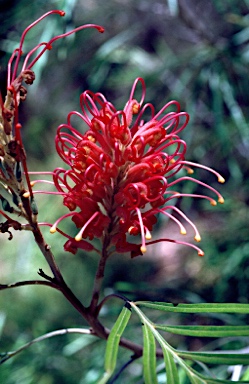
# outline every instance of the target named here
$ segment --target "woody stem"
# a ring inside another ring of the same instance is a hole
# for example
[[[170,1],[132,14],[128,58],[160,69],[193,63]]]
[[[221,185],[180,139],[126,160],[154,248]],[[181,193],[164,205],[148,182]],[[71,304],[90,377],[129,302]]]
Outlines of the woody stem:
[[[72,305],[84,318],[89,324],[93,329],[93,333],[102,338],[107,338],[107,334],[104,328],[97,318],[92,314],[89,311],[81,302],[75,295],[68,286],[65,281],[56,262],[52,252],[49,246],[45,241],[42,234],[39,229],[38,225],[33,225],[33,232],[35,240],[46,260],[54,276],[53,283],[55,283],[57,287],[56,287]]]
[[[101,256],[95,276],[91,302],[89,308],[90,313],[95,314],[97,317],[100,309],[98,305],[100,296],[100,293],[103,281],[105,268],[107,260],[110,254],[108,249],[110,245],[111,241],[111,235],[115,226],[115,218],[114,211],[115,213],[114,204],[114,198],[116,189],[114,188],[110,190],[107,194],[106,201],[106,206],[109,206],[109,211],[110,223],[103,236],[103,243]],[[109,204],[108,202],[109,199]]]
[[[109,234],[106,234],[104,238],[103,245],[102,253],[98,266],[95,277],[93,289],[91,302],[89,308],[90,313],[97,315],[98,313],[98,308],[97,308],[100,295],[100,292],[103,281],[105,268],[106,264],[109,254],[107,250],[108,247],[110,243],[110,238]]]

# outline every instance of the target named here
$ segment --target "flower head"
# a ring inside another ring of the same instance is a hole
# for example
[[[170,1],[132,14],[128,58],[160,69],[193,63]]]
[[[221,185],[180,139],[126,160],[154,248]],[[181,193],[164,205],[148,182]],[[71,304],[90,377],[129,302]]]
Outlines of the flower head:
[[[190,176],[181,175],[183,167],[192,174],[192,167],[201,167],[215,174],[221,183],[225,180],[218,173],[211,169],[185,160],[186,144],[178,135],[187,125],[190,116],[185,112],[181,112],[179,102],[170,100],[157,114],[152,104],[144,104],[145,92],[145,83],[141,77],[134,82],[128,101],[123,110],[118,110],[100,93],[86,91],[80,96],[81,113],[74,111],[69,113],[66,123],[58,127],[55,141],[57,152],[67,165],[67,169],[58,168],[53,171],[53,180],[58,192],[63,198],[63,203],[71,212],[58,219],[51,228],[51,232],[55,232],[59,223],[66,217],[70,217],[78,229],[76,236],[72,238],[65,234],[68,239],[64,249],[75,253],[78,248],[86,249],[86,244],[96,238],[101,239],[104,249],[121,253],[130,251],[132,256],[143,254],[146,250],[147,245],[160,241],[171,241],[190,245],[196,249],[199,255],[203,255],[203,251],[194,245],[170,239],[152,240],[151,234],[159,213],[167,216],[178,224],[181,234],[187,233],[182,220],[191,224],[195,233],[195,240],[200,241],[199,232],[190,219],[178,208],[174,206],[172,200],[182,196],[192,196],[207,199],[213,205],[217,204],[214,199],[205,195],[189,195],[178,192],[173,188],[181,182],[189,180],[205,187],[217,196],[219,202],[223,203],[223,198],[214,188]],[[72,121],[77,116],[86,127],[81,132],[75,128]],[[135,99],[138,85],[142,89],[140,101]],[[130,241],[131,236],[139,236],[139,244]]]
[[[52,38],[47,42],[43,42],[33,47],[29,52],[24,55],[23,48],[25,38],[28,32],[40,22],[47,17],[53,14],[64,16],[66,12],[59,10],[52,10],[43,15],[27,27],[22,34],[18,48],[15,49],[8,62],[7,89],[5,100],[3,101],[0,94],[0,199],[2,203],[3,210],[12,213],[25,217],[31,223],[36,222],[37,210],[29,177],[24,147],[22,142],[21,131],[22,126],[19,122],[18,113],[20,102],[25,100],[27,93],[26,84],[31,85],[36,78],[32,68],[35,64],[47,50],[51,50],[53,43],[57,40],[65,37],[85,28],[96,28],[100,33],[104,31],[103,27],[92,24],[83,25],[76,28],[63,34],[58,35]],[[13,226],[13,220],[4,212],[0,211],[1,215],[6,218],[9,226]],[[26,183],[23,179],[23,174],[25,175]],[[15,208],[11,207],[13,202]],[[1,227],[0,232],[4,232]],[[6,198],[6,192],[8,197]]]

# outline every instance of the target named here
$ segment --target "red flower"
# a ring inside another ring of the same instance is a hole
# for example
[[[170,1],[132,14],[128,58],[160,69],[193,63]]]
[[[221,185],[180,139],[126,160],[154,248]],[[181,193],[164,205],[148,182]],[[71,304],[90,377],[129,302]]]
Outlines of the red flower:
[[[177,197],[186,196],[194,196],[208,199],[212,205],[217,204],[215,200],[205,195],[186,195],[175,191],[172,187],[185,180],[190,180],[207,188],[217,195],[219,203],[223,202],[222,196],[210,186],[191,177],[182,175],[182,167],[192,174],[192,166],[204,168],[214,173],[220,183],[225,181],[218,173],[209,168],[185,161],[186,144],[178,135],[187,125],[190,116],[185,112],[181,112],[179,103],[175,101],[168,102],[157,114],[152,104],[143,105],[145,94],[145,86],[143,78],[138,78],[133,85],[129,99],[123,110],[119,111],[100,93],[86,91],[80,96],[81,113],[74,111],[68,114],[67,124],[59,125],[55,141],[57,151],[69,169],[56,168],[53,174],[54,183],[58,191],[63,197],[63,203],[71,212],[57,220],[50,232],[55,232],[60,221],[69,216],[79,230],[75,238],[67,241],[65,249],[75,253],[78,243],[80,249],[83,241],[100,238],[105,251],[130,252],[133,257],[146,252],[146,244],[152,244],[159,241],[171,241],[190,245],[196,249],[201,256],[204,252],[194,245],[170,239],[162,239],[146,242],[151,239],[151,232],[157,221],[157,214],[161,213],[169,217],[179,225],[182,235],[187,232],[181,222],[172,212],[192,225],[195,232],[195,240],[200,242],[200,236],[196,227],[171,201]],[[75,116],[79,118],[84,128],[79,131],[74,127],[72,120]],[[141,101],[137,101],[133,96],[139,83],[142,89]],[[142,238],[139,245],[129,242],[127,238],[138,235]]]
[[[53,14],[64,16],[66,12],[58,10],[53,10],[46,13],[29,25],[22,34],[18,48],[15,49],[8,62],[7,91],[5,101],[3,101],[0,93],[0,187],[2,186],[4,191],[4,195],[8,192],[11,203],[4,196],[0,196],[4,210],[10,213],[16,213],[20,216],[27,218],[32,222],[31,209],[33,215],[37,217],[37,208],[35,204],[26,161],[26,156],[21,135],[21,125],[18,118],[18,111],[20,102],[25,100],[27,94],[27,90],[23,83],[31,85],[35,79],[35,75],[32,68],[35,64],[47,50],[51,50],[53,43],[57,40],[68,36],[76,32],[86,28],[96,28],[100,33],[104,31],[103,27],[92,24],[83,25],[76,28],[63,34],[58,35],[52,38],[47,42],[43,42],[35,46],[25,55],[23,51],[23,46],[27,33],[40,22],[47,17]],[[30,197],[30,208],[27,213],[24,208],[20,209],[22,197]],[[0,214],[11,222],[11,220],[4,212],[0,210]],[[28,192],[26,190],[26,186],[22,179],[23,172],[25,175]],[[19,210],[14,209],[11,205],[12,201]]]

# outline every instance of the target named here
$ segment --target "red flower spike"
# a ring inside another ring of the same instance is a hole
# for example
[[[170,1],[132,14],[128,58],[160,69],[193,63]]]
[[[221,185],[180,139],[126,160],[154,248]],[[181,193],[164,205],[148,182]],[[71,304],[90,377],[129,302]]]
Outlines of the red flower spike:
[[[35,46],[25,55],[23,49],[24,44],[27,33],[45,18],[53,14],[64,16],[66,12],[59,10],[53,10],[46,13],[28,26],[23,32],[20,40],[19,47],[15,49],[10,58],[8,63],[7,84],[7,93],[4,103],[0,95],[0,108],[1,122],[0,122],[2,133],[0,140],[0,178],[2,183],[6,188],[11,187],[11,192],[19,197],[22,192],[22,198],[30,198],[31,209],[35,217],[37,211],[34,201],[33,193],[28,171],[25,152],[22,141],[21,132],[21,125],[19,121],[18,111],[20,102],[25,100],[27,91],[23,84],[32,85],[35,79],[35,75],[32,69],[35,64],[47,50],[51,49],[54,42],[59,39],[66,37],[81,30],[88,28],[94,28],[100,33],[104,32],[104,28],[98,25],[90,24],[80,26],[72,30],[54,37],[47,42],[42,42]],[[62,181],[56,185],[60,192],[48,192],[52,194],[61,194],[65,195],[65,204],[73,211],[76,207],[74,201],[67,195],[70,188],[70,178],[74,183],[80,178],[75,173],[76,163],[75,168],[70,172],[61,173],[56,176],[59,181],[61,176],[63,176]],[[27,186],[22,182],[22,173],[25,173],[26,182]],[[73,192],[73,197],[75,198],[76,187]],[[86,195],[90,193],[86,188]],[[103,155],[103,163],[106,158]],[[107,160],[107,166],[111,166]],[[66,188],[65,193],[62,188]],[[80,190],[76,192],[80,195]],[[89,174],[89,177],[93,176]]]
[[[143,105],[145,95],[144,79],[138,78],[133,84],[130,96],[123,110],[119,112],[102,94],[85,91],[80,98],[82,113],[74,111],[69,113],[67,123],[58,127],[55,143],[58,154],[69,167],[68,171],[60,168],[54,170],[53,175],[54,184],[63,198],[63,204],[71,211],[56,222],[53,228],[69,215],[79,230],[74,239],[69,238],[64,248],[74,254],[78,248],[85,248],[82,238],[92,240],[98,237],[103,244],[108,244],[108,252],[130,252],[133,258],[146,252],[147,246],[162,241],[167,241],[190,246],[201,256],[205,253],[197,246],[181,241],[165,238],[149,241],[152,237],[151,232],[157,221],[157,215],[160,213],[169,217],[179,226],[181,235],[187,234],[181,220],[188,222],[193,229],[195,241],[200,241],[200,236],[196,227],[187,216],[172,204],[172,200],[184,196],[208,199],[212,204],[216,202],[211,196],[181,193],[170,189],[181,182],[191,181],[206,188],[218,197],[218,202],[222,203],[223,199],[219,192],[208,185],[189,176],[181,175],[185,167],[189,175],[194,167],[202,168],[215,174],[220,182],[224,181],[221,175],[209,168],[185,160],[186,144],[178,135],[186,126],[190,116],[185,112],[181,112],[179,103],[175,101],[169,102],[155,115],[155,108],[150,104]],[[71,122],[71,116],[78,116],[87,130],[78,132]],[[143,89],[140,101],[135,100],[138,85]],[[127,241],[131,236],[139,236],[141,240],[137,244]],[[144,118],[149,110],[150,118]]]
[[[8,87],[13,84],[15,84],[16,88],[20,87],[21,83],[24,78],[24,72],[30,71],[34,65],[47,50],[51,50],[53,42],[57,40],[68,36],[81,30],[88,28],[94,28],[98,30],[98,32],[103,33],[105,29],[101,26],[93,24],[88,24],[77,27],[74,29],[63,34],[58,35],[54,37],[48,42],[43,42],[34,47],[30,52],[26,54],[20,74],[18,76],[18,69],[23,53],[23,46],[25,38],[28,32],[40,22],[47,17],[53,14],[57,14],[60,16],[64,16],[66,12],[59,10],[53,10],[46,13],[39,18],[28,26],[24,31],[21,37],[19,47],[15,49],[9,61],[8,66],[8,70],[7,83]],[[29,63],[31,56],[41,48],[43,47],[33,60]],[[31,84],[28,79],[27,84]],[[14,67],[12,72],[12,66]],[[20,91],[17,88],[16,91]]]
[[[19,65],[20,58],[22,54],[22,49],[25,37],[29,30],[31,29],[42,20],[48,16],[52,14],[59,14],[60,16],[64,16],[65,14],[65,12],[60,10],[53,10],[46,13],[39,18],[28,26],[24,31],[21,37],[19,48],[14,51],[16,54],[17,52],[17,56],[13,72],[11,80],[11,82],[13,82],[17,75],[18,63]],[[15,56],[11,57],[10,62],[11,62],[11,64],[14,57]],[[7,84],[10,85],[10,84],[11,83]]]

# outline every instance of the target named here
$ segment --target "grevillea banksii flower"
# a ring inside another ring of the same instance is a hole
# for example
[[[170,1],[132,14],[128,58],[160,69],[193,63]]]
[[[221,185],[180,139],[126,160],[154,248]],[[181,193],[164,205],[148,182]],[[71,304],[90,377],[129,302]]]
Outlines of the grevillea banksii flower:
[[[141,77],[134,82],[128,101],[123,110],[118,110],[100,93],[86,91],[80,95],[81,112],[71,111],[68,116],[67,123],[58,127],[55,141],[58,154],[67,165],[67,169],[58,168],[53,171],[53,181],[58,193],[63,197],[63,204],[71,211],[58,219],[51,228],[51,233],[55,232],[62,221],[70,216],[78,230],[74,238],[68,238],[64,248],[74,254],[78,248],[86,249],[93,239],[100,238],[103,249],[120,253],[131,252],[132,257],[146,252],[146,246],[161,241],[166,241],[189,245],[197,250],[200,257],[205,253],[195,245],[171,239],[152,239],[151,232],[157,221],[158,213],[167,216],[179,226],[181,234],[185,234],[184,221],[190,224],[194,230],[196,242],[200,241],[200,235],[195,225],[181,210],[174,205],[173,200],[182,196],[198,197],[209,200],[212,205],[216,205],[216,200],[208,195],[187,194],[176,191],[175,187],[180,188],[182,182],[192,181],[204,187],[223,204],[223,199],[219,192],[210,186],[190,176],[184,175],[185,171],[191,175],[194,167],[202,168],[216,175],[219,182],[224,183],[223,177],[212,169],[185,160],[186,144],[179,135],[189,122],[189,115],[185,112],[181,112],[179,102],[170,100],[158,113],[152,104],[144,104],[145,92],[145,83]],[[80,130],[76,129],[73,122],[77,116],[84,127]],[[135,99],[138,88],[142,89],[140,100]],[[138,244],[130,241],[132,236],[139,236]]]
[[[25,55],[23,53],[23,46],[27,33],[41,21],[50,15],[55,14],[62,16],[66,15],[64,11],[57,10],[53,10],[44,14],[25,29],[21,37],[19,47],[15,49],[11,56],[8,64],[7,87],[6,97],[4,103],[0,94],[0,197],[3,209],[5,212],[12,213],[25,217],[31,223],[33,219],[37,216],[37,208],[35,203],[28,172],[25,152],[22,141],[21,132],[21,124],[19,123],[18,110],[20,102],[25,100],[27,91],[23,84],[31,85],[36,78],[32,68],[35,64],[47,50],[51,50],[52,46],[55,41],[85,28],[96,28],[100,33],[104,31],[103,27],[97,25],[91,24],[80,26],[72,30],[54,37],[47,42],[42,42],[35,46]],[[5,213],[1,210],[0,213],[8,222],[6,228],[13,225],[14,221]],[[26,179],[26,185],[22,178],[24,172]],[[24,194],[30,198],[29,202]],[[14,202],[15,208],[11,207]],[[7,192],[8,198],[5,197]],[[0,229],[3,233],[3,228]]]

